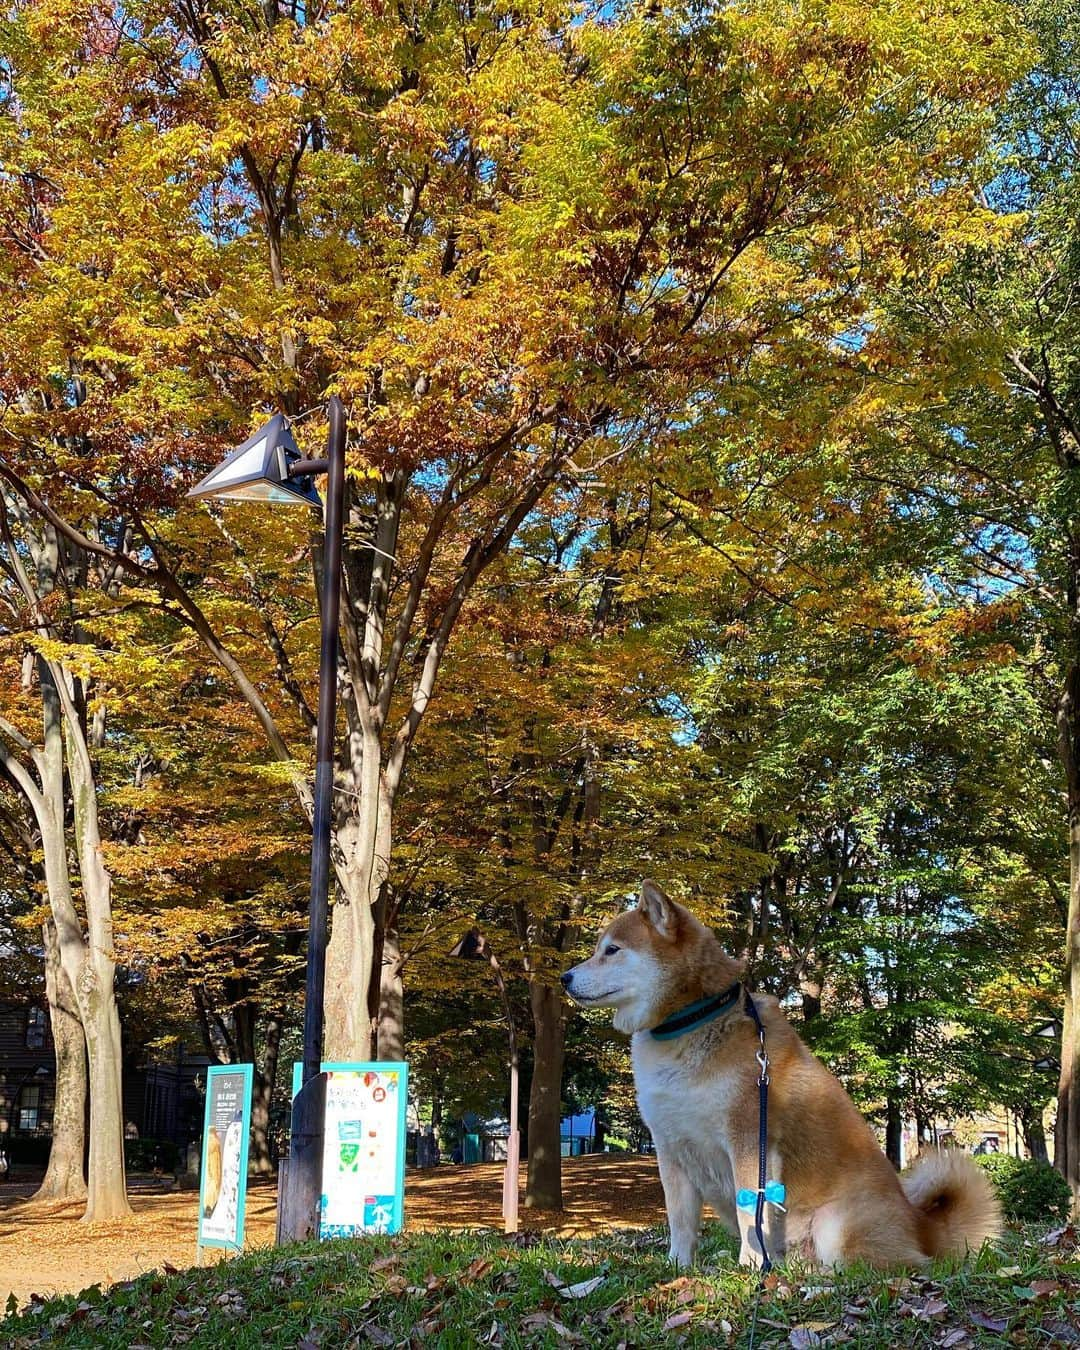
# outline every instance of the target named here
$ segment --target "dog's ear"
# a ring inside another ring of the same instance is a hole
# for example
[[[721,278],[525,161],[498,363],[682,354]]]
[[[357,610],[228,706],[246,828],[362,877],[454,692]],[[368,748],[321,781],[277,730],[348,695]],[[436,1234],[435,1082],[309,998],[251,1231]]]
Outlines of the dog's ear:
[[[675,928],[676,917],[674,905],[655,882],[646,878],[642,884],[638,909],[662,936],[670,936]]]

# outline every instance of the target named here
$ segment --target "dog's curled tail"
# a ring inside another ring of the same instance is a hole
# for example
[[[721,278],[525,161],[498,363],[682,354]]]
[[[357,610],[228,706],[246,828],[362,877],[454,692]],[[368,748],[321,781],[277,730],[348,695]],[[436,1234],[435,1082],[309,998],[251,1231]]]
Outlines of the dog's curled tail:
[[[901,1184],[909,1201],[918,1214],[921,1245],[928,1256],[960,1255],[977,1250],[985,1240],[997,1237],[1002,1227],[1000,1206],[989,1176],[969,1157],[957,1150],[934,1150],[918,1160],[910,1171],[901,1177]]]

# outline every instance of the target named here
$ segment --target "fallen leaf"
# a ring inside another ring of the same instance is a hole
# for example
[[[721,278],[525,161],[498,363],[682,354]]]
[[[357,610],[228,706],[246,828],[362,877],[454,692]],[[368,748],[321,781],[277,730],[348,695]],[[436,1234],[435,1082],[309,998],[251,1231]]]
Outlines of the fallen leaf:
[[[693,1313],[688,1311],[684,1311],[674,1314],[666,1319],[663,1325],[663,1330],[670,1331],[686,1325],[693,1319]]]
[[[522,1319],[519,1325],[520,1330],[538,1330],[551,1329],[558,1336],[569,1343],[583,1344],[582,1338],[572,1331],[549,1314],[544,1312],[538,1312],[528,1315]]]
[[[810,1347],[817,1347],[822,1345],[822,1339],[816,1330],[803,1326],[797,1326],[790,1331],[788,1341],[793,1350],[810,1350]]]
[[[1052,1294],[1058,1292],[1062,1287],[1060,1282],[1056,1280],[1042,1279],[1044,1280],[1031,1280],[1030,1287],[1038,1297],[1047,1297]]]
[[[1080,1345],[1080,1331],[1075,1327],[1059,1319],[1046,1320],[1042,1328],[1050,1335],[1055,1343],[1066,1345]]]
[[[977,1309],[968,1314],[970,1320],[977,1326],[983,1329],[999,1333],[1006,1331],[1008,1324],[1008,1318],[995,1318],[983,1313]]]
[[[853,1319],[860,1320],[868,1319],[871,1315],[871,1311],[867,1305],[868,1301],[864,1299],[858,1299],[852,1303],[845,1303],[843,1306],[843,1312],[845,1316]]]
[[[467,1282],[473,1282],[483,1277],[492,1269],[492,1261],[479,1257],[471,1262],[462,1275],[462,1279]]]
[[[955,1328],[947,1333],[939,1343],[945,1350],[952,1350],[959,1347],[970,1344],[970,1338],[967,1332],[961,1328]]]
[[[604,1276],[596,1276],[590,1279],[569,1286],[563,1285],[558,1287],[559,1294],[565,1299],[580,1299],[586,1297],[603,1284]]]
[[[544,1312],[536,1312],[527,1315],[520,1320],[519,1329],[524,1330],[541,1330],[547,1328],[553,1320],[549,1314]]]

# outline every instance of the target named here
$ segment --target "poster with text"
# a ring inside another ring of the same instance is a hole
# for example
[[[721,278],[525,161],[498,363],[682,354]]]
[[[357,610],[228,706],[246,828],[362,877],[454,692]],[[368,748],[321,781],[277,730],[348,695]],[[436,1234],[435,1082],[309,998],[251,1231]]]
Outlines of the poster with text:
[[[327,1076],[322,1196],[320,1206],[320,1238],[348,1236],[364,1233],[395,1233],[402,1227],[406,1128],[407,1064],[380,1062],[372,1063],[321,1065]],[[293,1095],[301,1084],[301,1067],[294,1065]]]
[[[207,1074],[206,1105],[201,1166],[198,1241],[200,1245],[221,1246],[239,1249],[243,1244],[253,1069],[253,1065],[227,1065],[210,1067]]]

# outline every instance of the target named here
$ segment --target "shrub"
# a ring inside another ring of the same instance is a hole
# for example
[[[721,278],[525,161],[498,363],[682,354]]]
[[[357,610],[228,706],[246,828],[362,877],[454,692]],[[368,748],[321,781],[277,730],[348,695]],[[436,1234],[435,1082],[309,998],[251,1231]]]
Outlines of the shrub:
[[[1068,1218],[1071,1205],[1071,1193],[1068,1183],[1050,1164],[1034,1159],[1022,1159],[1006,1154],[990,1154],[974,1159],[990,1176],[999,1197],[1006,1219],[1024,1222],[1040,1222],[1063,1221]]]
[[[9,1135],[0,1137],[0,1148],[7,1154],[9,1165],[43,1167],[47,1165],[51,1143],[50,1137],[39,1135]]]
[[[155,1154],[164,1173],[175,1171],[179,1156],[178,1146],[173,1141],[148,1138],[138,1138],[124,1140],[125,1162],[127,1170],[134,1172],[151,1172],[155,1167]]]

